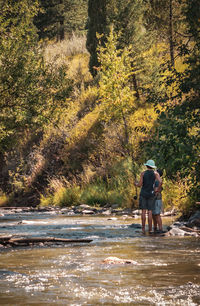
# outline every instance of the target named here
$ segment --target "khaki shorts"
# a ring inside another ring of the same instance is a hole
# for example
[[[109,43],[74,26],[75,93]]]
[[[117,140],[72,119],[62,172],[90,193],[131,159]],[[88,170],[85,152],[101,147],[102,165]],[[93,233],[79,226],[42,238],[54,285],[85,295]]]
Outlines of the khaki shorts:
[[[153,210],[154,208],[155,201],[155,197],[154,196],[150,198],[147,198],[140,195],[139,202],[139,209],[146,210]]]

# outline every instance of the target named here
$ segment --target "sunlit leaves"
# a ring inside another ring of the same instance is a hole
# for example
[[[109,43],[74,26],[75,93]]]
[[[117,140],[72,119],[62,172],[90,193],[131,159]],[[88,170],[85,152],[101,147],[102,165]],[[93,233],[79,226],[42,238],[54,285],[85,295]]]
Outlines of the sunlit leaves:
[[[99,85],[99,90],[101,114],[105,121],[114,120],[120,120],[135,110],[136,106],[135,101],[135,93],[130,83],[130,78],[133,73],[134,69],[132,63],[131,55],[131,50],[127,48],[123,49],[117,49],[117,35],[114,33],[112,27],[110,33],[107,43],[105,43],[105,47],[101,46],[99,48],[99,55],[100,69],[99,78],[100,76]]]

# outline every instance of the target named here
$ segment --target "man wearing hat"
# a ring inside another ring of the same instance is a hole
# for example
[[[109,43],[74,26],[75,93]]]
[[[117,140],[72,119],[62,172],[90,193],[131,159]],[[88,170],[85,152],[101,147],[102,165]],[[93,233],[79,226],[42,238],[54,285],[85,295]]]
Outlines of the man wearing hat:
[[[156,192],[155,187],[155,181],[158,181],[159,185],[156,189],[158,189],[162,182],[159,173],[155,171],[156,168],[155,163],[153,160],[149,160],[144,164],[147,168],[147,170],[141,173],[139,183],[135,182],[135,186],[140,187],[141,187],[140,195],[139,200],[139,207],[142,211],[141,219],[142,223],[142,232],[145,233],[146,213],[147,210],[148,212],[148,223],[149,233],[152,233],[152,211],[154,207],[155,201],[155,192]]]

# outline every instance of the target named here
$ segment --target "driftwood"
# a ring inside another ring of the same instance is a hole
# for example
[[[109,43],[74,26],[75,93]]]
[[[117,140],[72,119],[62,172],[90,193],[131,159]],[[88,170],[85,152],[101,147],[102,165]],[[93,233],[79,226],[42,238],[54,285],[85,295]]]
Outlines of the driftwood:
[[[192,228],[186,227],[187,226],[183,226],[179,228],[185,231],[192,232],[196,232],[200,234],[200,230]]]
[[[0,244],[6,246],[8,245],[13,246],[28,245],[38,243],[88,243],[92,241],[91,239],[69,239],[50,237],[29,237],[23,238],[25,237],[16,238],[12,236],[0,236]]]

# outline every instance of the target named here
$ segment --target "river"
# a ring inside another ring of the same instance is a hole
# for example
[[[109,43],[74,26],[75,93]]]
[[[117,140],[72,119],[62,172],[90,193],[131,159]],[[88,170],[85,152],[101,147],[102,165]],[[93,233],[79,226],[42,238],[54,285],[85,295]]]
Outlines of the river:
[[[21,247],[10,249],[1,248],[0,255],[0,305],[95,305],[182,305],[187,306],[200,305],[200,239],[193,237],[162,237],[150,235],[142,235],[140,228],[129,226],[133,224],[140,224],[140,219],[133,219],[120,216],[113,218],[102,216],[69,216],[60,214],[44,213],[29,213],[11,214],[7,213],[0,217],[0,234],[14,234],[18,236],[50,236],[66,238],[89,238],[93,240],[91,243],[77,244],[42,245],[30,247]],[[135,260],[137,264],[113,265],[106,264],[102,261],[109,256],[115,256],[119,258]],[[172,218],[164,218],[164,228],[172,222]]]

